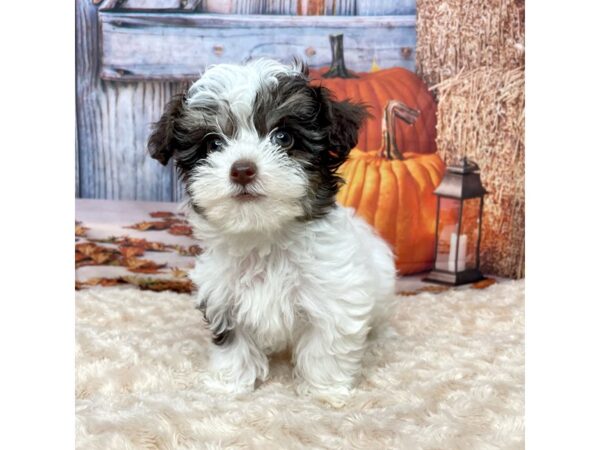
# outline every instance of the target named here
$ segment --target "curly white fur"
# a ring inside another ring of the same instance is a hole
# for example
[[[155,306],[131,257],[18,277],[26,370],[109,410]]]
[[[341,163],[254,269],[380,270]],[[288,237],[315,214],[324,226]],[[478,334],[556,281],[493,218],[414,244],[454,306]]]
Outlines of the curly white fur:
[[[210,224],[191,212],[191,221],[200,232],[205,250],[199,257],[191,277],[198,287],[198,301],[205,302],[206,312],[212,323],[227,324],[234,329],[232,343],[213,348],[212,362],[215,372],[232,392],[252,390],[256,380],[266,380],[269,371],[267,355],[292,347],[295,364],[295,373],[300,379],[299,389],[303,392],[315,392],[334,401],[348,393],[359,369],[366,338],[375,317],[386,308],[387,301],[392,298],[394,289],[394,265],[391,251],[366,223],[354,215],[352,210],[338,207],[324,219],[308,223],[291,223],[286,227],[270,234],[250,233],[234,235],[206,231]],[[217,334],[225,329],[213,329]]]
[[[262,59],[242,65],[220,65],[210,68],[189,90],[183,112],[178,117],[189,131],[211,122],[221,139],[219,150],[210,152],[194,166],[186,169],[186,189],[190,196],[189,219],[204,250],[191,277],[198,287],[198,302],[219,345],[213,347],[211,360],[218,387],[236,393],[253,390],[256,381],[265,381],[269,372],[268,356],[288,348],[292,350],[299,391],[315,393],[335,403],[349,393],[360,367],[366,339],[378,312],[394,294],[395,272],[392,252],[380,237],[352,211],[333,204],[337,184],[320,178],[333,176],[334,168],[328,166],[331,156],[316,158],[332,144],[341,153],[351,150],[351,135],[356,135],[358,126],[349,115],[359,113],[347,104],[339,103],[320,91],[307,87],[308,80],[299,67]],[[275,124],[267,133],[256,131],[255,102],[270,95],[278,109],[287,113],[279,123],[285,129],[286,121],[305,124],[296,133],[312,136],[313,142],[284,150],[270,138],[279,128]],[[249,161],[257,167],[253,182],[242,185],[231,180],[231,169],[237,161]],[[311,120],[312,111],[324,121],[316,126]],[[332,198],[329,209],[323,208],[324,194]],[[337,144],[323,141],[324,135],[331,139],[334,133]],[[315,218],[311,213],[318,208],[326,211]],[[240,200],[240,194],[252,196],[251,200]],[[331,126],[338,119],[345,125]],[[280,89],[281,79],[289,87]],[[232,132],[228,135],[224,131],[228,124]]]

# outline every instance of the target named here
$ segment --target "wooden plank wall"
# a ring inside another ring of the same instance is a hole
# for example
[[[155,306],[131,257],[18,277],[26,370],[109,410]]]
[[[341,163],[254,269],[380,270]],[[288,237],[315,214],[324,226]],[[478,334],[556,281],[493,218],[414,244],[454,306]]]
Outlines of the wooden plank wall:
[[[330,66],[332,59],[329,35],[343,31],[346,66],[358,72],[368,72],[375,60],[381,68],[401,67],[414,71],[415,19],[413,15],[371,16],[341,16],[299,17],[276,15],[227,15],[135,12],[131,13],[109,12],[100,14],[102,49],[101,78],[111,80],[196,80],[208,66],[221,63],[238,63],[245,60],[263,57],[289,61],[294,57],[302,58],[312,67]]]
[[[275,14],[294,15],[302,12],[303,7],[312,14],[340,15],[379,15],[414,14],[414,0],[169,0],[76,0],[76,87],[77,117],[76,140],[76,193],[77,197],[131,200],[180,201],[183,197],[182,189],[171,166],[165,168],[146,155],[146,142],[151,123],[159,118],[164,104],[175,93],[185,89],[184,82],[162,81],[109,81],[100,79],[99,10],[119,10],[164,9],[228,14]]]
[[[77,0],[76,5],[76,76],[77,130],[79,175],[79,196],[85,198],[128,199],[167,201],[173,200],[174,175],[172,169],[167,170],[146,156],[145,145],[150,123],[158,118],[164,104],[178,89],[179,83],[164,82],[111,83],[99,79],[98,10],[92,0]]]

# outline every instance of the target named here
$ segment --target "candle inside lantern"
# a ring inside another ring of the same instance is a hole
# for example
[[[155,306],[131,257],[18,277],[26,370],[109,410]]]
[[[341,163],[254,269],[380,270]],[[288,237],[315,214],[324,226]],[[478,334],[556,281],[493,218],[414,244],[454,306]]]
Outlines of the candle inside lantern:
[[[452,233],[450,241],[450,246],[448,268],[451,272],[459,271],[457,272],[464,271],[466,266],[467,235],[463,234],[460,235],[460,239],[457,247],[457,242],[458,238],[456,233]],[[458,250],[458,269],[456,269],[457,253]]]

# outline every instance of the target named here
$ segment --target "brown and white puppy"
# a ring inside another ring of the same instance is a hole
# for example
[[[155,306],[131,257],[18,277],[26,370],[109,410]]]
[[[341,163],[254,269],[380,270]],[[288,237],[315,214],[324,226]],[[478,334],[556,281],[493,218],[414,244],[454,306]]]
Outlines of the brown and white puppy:
[[[296,372],[301,392],[315,392],[331,401],[338,401],[351,390],[374,316],[393,295],[394,279],[393,255],[386,244],[354,212],[336,204],[335,197],[342,181],[336,172],[357,142],[359,128],[367,113],[362,105],[336,100],[328,89],[309,84],[307,67],[301,64],[286,65],[264,58],[241,65],[224,64],[211,67],[184,95],[173,97],[149,139],[150,154],[165,165],[173,157],[189,198],[188,217],[204,249],[191,276],[198,287],[198,301],[215,339],[211,359],[216,385],[234,393],[253,389],[256,381],[268,378],[268,354],[292,348]]]

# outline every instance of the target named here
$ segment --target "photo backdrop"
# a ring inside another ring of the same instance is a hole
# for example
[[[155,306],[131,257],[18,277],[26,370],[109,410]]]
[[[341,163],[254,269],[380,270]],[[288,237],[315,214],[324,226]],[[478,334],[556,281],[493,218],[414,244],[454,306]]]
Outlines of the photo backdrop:
[[[208,65],[223,62],[241,62],[246,59],[263,56],[289,61],[295,56],[303,58],[314,69],[331,65],[330,34],[343,33],[346,65],[354,71],[368,72],[373,68],[400,67],[415,71],[416,24],[414,0],[385,1],[375,0],[145,0],[77,0],[76,23],[77,116],[76,193],[77,197],[128,200],[179,201],[183,196],[172,166],[166,169],[147,156],[145,146],[151,123],[159,118],[164,104],[175,93],[197,78]]]
[[[407,271],[429,267],[432,241],[431,218],[416,223],[414,216],[432,217],[431,190],[440,179],[444,166],[465,155],[480,165],[483,183],[489,193],[485,200],[481,251],[482,270],[489,274],[515,278],[523,277],[525,256],[524,113],[525,16],[523,0],[300,0],[76,0],[76,83],[77,96],[76,197],[124,200],[180,201],[184,196],[172,166],[165,168],[147,156],[146,143],[151,123],[159,119],[164,105],[174,93],[180,92],[210,64],[264,56],[289,61],[295,56],[308,61],[313,76],[343,97],[364,100],[372,105],[375,118],[362,130],[358,148],[371,154],[359,155],[343,169],[349,181],[339,200],[355,207],[394,246],[405,251]],[[380,126],[385,105],[389,99],[398,99],[421,113],[413,126],[398,120],[394,127],[394,145],[382,145]],[[343,78],[320,79],[335,60],[329,35],[343,35],[343,56],[347,69],[362,73],[361,79]],[[428,159],[440,158],[435,170],[410,180],[391,177]],[[380,162],[385,154],[402,156],[389,164]],[[405,165],[402,155],[410,153],[416,162]],[[411,195],[412,204],[401,198]]]

